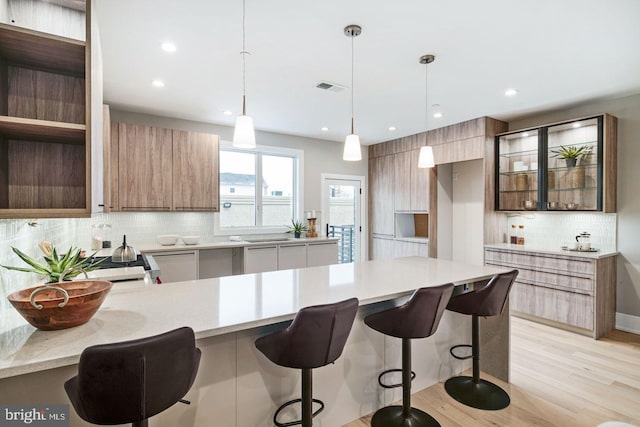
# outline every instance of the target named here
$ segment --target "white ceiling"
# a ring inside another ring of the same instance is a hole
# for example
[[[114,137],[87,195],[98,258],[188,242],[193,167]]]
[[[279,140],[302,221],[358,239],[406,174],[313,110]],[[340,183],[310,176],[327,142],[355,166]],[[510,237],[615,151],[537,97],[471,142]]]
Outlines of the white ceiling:
[[[355,40],[355,127],[365,145],[425,131],[425,67],[417,61],[422,54],[434,54],[437,60],[429,66],[429,104],[439,104],[444,117],[435,120],[431,115],[436,110],[430,106],[428,128],[435,128],[485,115],[507,120],[534,112],[559,108],[591,100],[640,93],[640,0],[482,0],[323,0],[246,0],[246,45],[249,52],[246,69],[247,114],[253,117],[256,129],[339,141],[343,141],[350,128],[350,89],[337,93],[314,88],[320,80],[351,87],[351,39],[342,34],[346,24],[360,24],[364,31]],[[242,0],[96,0],[103,55],[105,101],[115,108],[233,126],[241,110],[242,78]],[[160,49],[161,42],[169,40],[177,44],[177,52],[169,55]],[[510,98],[504,96],[505,88],[518,88],[518,95]],[[158,89],[150,84],[153,79],[162,79],[167,86]],[[232,110],[233,116],[224,115],[223,110]]]

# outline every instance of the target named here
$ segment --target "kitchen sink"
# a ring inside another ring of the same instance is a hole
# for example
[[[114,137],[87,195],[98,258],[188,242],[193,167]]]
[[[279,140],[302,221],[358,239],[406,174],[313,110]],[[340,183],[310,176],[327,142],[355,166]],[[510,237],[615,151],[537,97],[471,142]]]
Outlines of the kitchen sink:
[[[248,238],[243,240],[250,243],[262,243],[279,242],[288,241],[292,239],[285,237],[265,237],[263,238]]]

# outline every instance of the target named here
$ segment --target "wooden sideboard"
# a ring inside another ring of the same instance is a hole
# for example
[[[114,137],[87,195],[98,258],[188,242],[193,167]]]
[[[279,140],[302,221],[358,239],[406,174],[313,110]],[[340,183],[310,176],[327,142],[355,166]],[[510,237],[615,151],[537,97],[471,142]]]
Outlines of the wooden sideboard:
[[[616,253],[601,255],[588,255],[569,252],[565,254],[522,249],[505,246],[501,247],[487,246],[485,250],[485,265],[517,268],[520,272],[510,295],[510,307],[513,315],[547,323],[599,338],[615,328],[616,287]]]

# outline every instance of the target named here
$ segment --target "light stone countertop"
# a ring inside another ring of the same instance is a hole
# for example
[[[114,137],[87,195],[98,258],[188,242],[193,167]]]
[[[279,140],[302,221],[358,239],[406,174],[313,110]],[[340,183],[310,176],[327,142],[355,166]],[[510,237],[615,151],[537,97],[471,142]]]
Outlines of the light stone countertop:
[[[133,242],[127,242],[139,252],[163,252],[217,249],[238,248],[250,246],[281,245],[288,245],[304,243],[322,243],[335,241],[339,241],[339,237],[319,237],[317,238],[291,238],[287,240],[276,240],[260,242],[238,241],[221,241],[200,243],[193,245],[186,245],[179,239],[175,245],[161,245],[157,242],[147,243],[133,244]],[[113,252],[115,247],[99,250],[96,256],[110,256]]]
[[[508,250],[512,252],[539,253],[572,257],[595,259],[599,259],[618,255],[618,251],[607,251],[607,250],[595,252],[586,252],[562,250],[560,246],[556,249],[543,248],[526,245],[520,245],[505,243],[499,243],[495,244],[485,244],[484,247],[497,249]]]
[[[40,331],[23,321],[15,310],[11,309],[0,316],[0,343],[0,379],[77,363],[83,349],[92,345],[122,341],[155,335],[182,326],[192,326],[198,339],[244,330],[292,319],[298,310],[308,306],[335,302],[356,296],[362,306],[407,295],[419,287],[434,286],[450,282],[461,284],[486,279],[506,269],[480,266],[422,257],[401,258],[242,275],[131,288],[125,291],[111,292],[96,315],[85,325],[57,331]],[[10,328],[4,326],[12,324],[18,325]]]

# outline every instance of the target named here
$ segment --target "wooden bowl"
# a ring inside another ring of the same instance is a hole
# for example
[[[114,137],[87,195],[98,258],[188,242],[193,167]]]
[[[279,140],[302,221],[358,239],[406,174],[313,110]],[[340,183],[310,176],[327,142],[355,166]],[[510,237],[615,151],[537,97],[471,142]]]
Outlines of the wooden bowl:
[[[100,280],[80,280],[60,283],[55,283],[28,288],[10,294],[7,298],[20,314],[33,326],[42,330],[53,330],[69,328],[86,323],[98,310],[112,286],[111,282]],[[64,291],[68,296],[68,301],[65,301]]]

